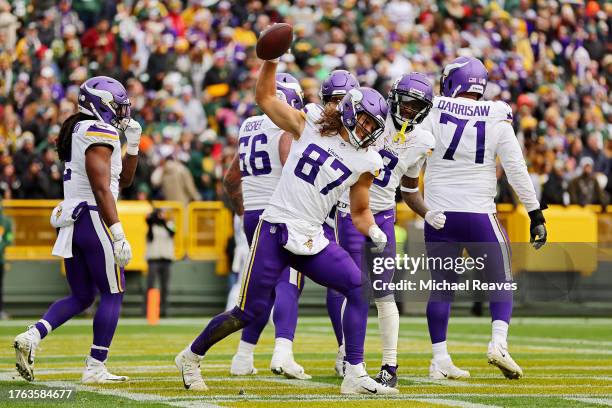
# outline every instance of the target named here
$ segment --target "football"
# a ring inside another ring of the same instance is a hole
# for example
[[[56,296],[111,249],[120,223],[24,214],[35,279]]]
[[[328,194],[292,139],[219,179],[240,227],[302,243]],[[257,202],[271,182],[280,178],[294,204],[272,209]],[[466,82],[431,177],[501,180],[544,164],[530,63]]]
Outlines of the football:
[[[262,32],[256,44],[256,53],[258,58],[265,60],[270,60],[275,59],[283,55],[290,48],[293,38],[293,30],[291,24],[282,23],[278,23],[271,26]]]

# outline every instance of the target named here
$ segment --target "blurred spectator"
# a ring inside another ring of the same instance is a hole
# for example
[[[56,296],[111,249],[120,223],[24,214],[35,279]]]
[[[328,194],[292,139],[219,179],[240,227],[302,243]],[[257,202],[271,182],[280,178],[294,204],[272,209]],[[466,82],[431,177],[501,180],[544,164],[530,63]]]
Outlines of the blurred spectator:
[[[194,184],[193,177],[187,168],[181,163],[175,160],[171,154],[162,159],[160,166],[156,168],[151,176],[151,182],[154,187],[160,187],[164,199],[174,201],[180,201],[185,207],[192,201],[199,200],[200,196]]]
[[[50,197],[50,183],[49,176],[42,171],[42,164],[38,159],[34,159],[29,164],[28,169],[22,180],[22,187],[20,191],[20,198],[37,199],[44,199]]]
[[[30,132],[24,132],[20,138],[17,143],[21,143],[22,147],[14,154],[14,166],[17,174],[25,174],[26,170],[30,164],[34,162],[36,155],[34,151],[35,141],[34,135]]]
[[[571,204],[577,204],[583,206],[593,204],[606,205],[606,199],[602,188],[593,173],[593,160],[589,157],[583,157],[580,162],[581,174],[570,182],[568,190],[570,195],[570,200]]]
[[[160,147],[176,152],[176,163],[187,167],[202,198],[223,199],[219,182],[235,149],[238,129],[244,118],[259,113],[252,94],[260,62],[253,51],[258,34],[271,23],[284,21],[294,24],[293,52],[282,57],[278,70],[294,74],[302,83],[306,102],[318,102],[318,84],[334,68],[353,70],[362,84],[386,93],[395,77],[413,69],[428,74],[437,90],[441,67],[458,55],[472,55],[482,59],[491,77],[485,98],[509,102],[515,114],[514,128],[524,151],[535,188],[543,198],[559,201],[548,194],[560,175],[554,163],[563,161],[563,180],[575,178],[582,157],[592,158],[594,176],[611,192],[612,52],[610,41],[610,4],[601,2],[531,1],[492,2],[373,0],[369,1],[289,0],[235,2],[208,0],[65,0],[0,1],[0,151],[6,155],[0,165],[1,194],[15,196],[32,159],[42,160],[48,146],[53,146],[60,123],[75,111],[79,85],[90,75],[111,75],[126,83],[132,104],[132,115],[143,124],[143,138],[150,146],[141,156],[134,186],[121,192],[125,198],[137,198],[145,184],[156,198],[164,193],[151,188],[151,174],[165,163]],[[500,176],[498,201],[512,201],[504,177]],[[52,165],[42,170],[53,184]],[[23,146],[33,137],[34,149]]]
[[[171,267],[174,257],[174,237],[175,233],[174,224],[168,217],[167,211],[155,207],[146,219],[148,230],[146,239],[147,245],[145,257],[148,263],[147,290],[145,293],[145,315],[146,317],[147,297],[148,291],[156,286],[156,279],[159,283],[160,295],[160,313],[161,317],[167,317],[168,305],[167,300],[168,296]]]
[[[564,176],[564,163],[559,160],[554,163],[553,171],[549,174],[549,178],[543,186],[541,200],[541,204],[546,205],[568,205],[570,202],[569,196],[567,191],[568,187],[568,184]]]

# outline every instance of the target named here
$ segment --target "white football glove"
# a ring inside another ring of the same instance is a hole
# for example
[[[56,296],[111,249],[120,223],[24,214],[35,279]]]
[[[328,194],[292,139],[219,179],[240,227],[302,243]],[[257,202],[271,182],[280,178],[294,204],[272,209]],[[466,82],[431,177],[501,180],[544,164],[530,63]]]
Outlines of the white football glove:
[[[382,253],[387,243],[387,237],[385,233],[375,224],[374,224],[369,227],[368,234],[374,245],[374,248],[372,248],[372,252],[377,253]]]
[[[442,211],[438,210],[429,210],[425,215],[425,220],[429,225],[438,230],[443,228],[445,224],[446,217]]]
[[[142,131],[141,125],[137,121],[133,119],[129,119],[127,126],[124,132],[127,140],[127,146],[126,153],[132,155],[138,155],[139,147]]]
[[[131,246],[125,237],[121,224],[119,222],[112,225],[109,229],[112,235],[113,243],[113,250],[116,264],[121,267],[125,267],[129,262],[131,260],[132,256]]]

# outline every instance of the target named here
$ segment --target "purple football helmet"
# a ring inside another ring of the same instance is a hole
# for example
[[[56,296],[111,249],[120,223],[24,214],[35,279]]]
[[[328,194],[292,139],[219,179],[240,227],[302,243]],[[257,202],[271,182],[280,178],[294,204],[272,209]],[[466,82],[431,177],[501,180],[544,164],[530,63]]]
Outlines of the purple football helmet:
[[[333,70],[323,82],[319,92],[319,96],[324,105],[329,102],[333,96],[344,96],[351,89],[359,88],[359,83],[355,77],[349,72],[345,70]]]
[[[430,111],[433,104],[433,87],[429,80],[424,74],[413,72],[408,74],[403,75],[395,81],[388,95],[388,102],[393,123],[397,130],[401,129],[405,122],[408,123],[406,131],[410,132],[415,126],[423,121]]]
[[[278,98],[284,101],[294,108],[300,110],[304,108],[303,97],[303,91],[297,79],[290,74],[286,73],[276,73],[276,93]]]
[[[357,148],[365,148],[375,142],[377,138],[383,134],[384,130],[386,117],[388,113],[388,106],[382,95],[372,88],[364,87],[349,90],[337,106],[337,109],[340,113],[343,126],[348,131],[350,143]],[[365,122],[368,117],[374,120],[376,127],[370,131],[365,127]],[[363,137],[360,138],[357,133],[357,129],[361,129]],[[366,115],[359,115],[362,113]]]
[[[79,112],[96,117],[97,119],[120,129],[124,130],[127,125],[127,119],[130,119],[130,102],[125,88],[121,83],[114,79],[106,76],[97,76],[89,79],[81,85],[78,98],[78,108]]]
[[[445,66],[440,81],[440,94],[447,97],[456,97],[459,93],[471,92],[480,95],[479,100],[484,94],[488,79],[488,74],[487,70],[481,61],[473,57],[458,57],[450,63]]]

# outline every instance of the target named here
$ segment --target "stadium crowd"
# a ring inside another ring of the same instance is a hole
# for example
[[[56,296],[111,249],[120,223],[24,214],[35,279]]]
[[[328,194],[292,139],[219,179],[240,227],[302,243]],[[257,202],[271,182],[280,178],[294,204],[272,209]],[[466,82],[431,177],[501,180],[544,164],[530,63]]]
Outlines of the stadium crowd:
[[[279,69],[300,78],[308,102],[317,102],[319,83],[332,69],[345,68],[355,73],[362,84],[386,93],[393,79],[408,71],[426,72],[436,84],[443,64],[459,55],[472,55],[482,59],[491,73],[486,98],[504,100],[513,106],[515,128],[525,150],[530,173],[541,201],[550,204],[605,204],[612,190],[611,164],[612,156],[612,52],[611,41],[612,3],[577,0],[434,1],[324,0],[217,1],[213,0],[0,0],[0,192],[4,198],[61,198],[62,170],[53,146],[62,122],[75,111],[79,86],[89,75],[110,75],[126,84],[132,104],[132,116],[143,125],[140,159],[134,186],[121,192],[125,199],[161,198],[181,201],[222,199],[221,178],[235,152],[239,127],[243,119],[258,112],[253,93],[259,63],[253,50],[258,34],[271,23],[284,21],[294,25],[295,36],[291,54],[283,56]],[[497,200],[501,202],[516,202],[500,168]]]

